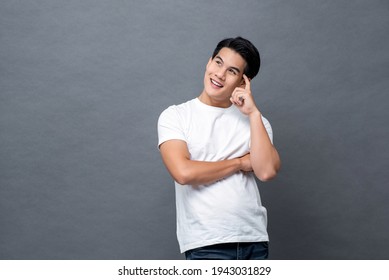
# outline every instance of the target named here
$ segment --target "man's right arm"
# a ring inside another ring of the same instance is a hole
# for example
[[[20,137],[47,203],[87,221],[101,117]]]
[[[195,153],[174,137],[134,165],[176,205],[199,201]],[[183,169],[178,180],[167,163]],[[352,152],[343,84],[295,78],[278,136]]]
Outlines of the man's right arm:
[[[199,161],[191,160],[186,142],[181,140],[168,140],[160,145],[160,151],[164,164],[175,181],[183,185],[196,185],[209,184],[229,176],[239,171],[252,171],[250,159],[250,155],[248,154],[242,157],[214,162],[204,161]]]

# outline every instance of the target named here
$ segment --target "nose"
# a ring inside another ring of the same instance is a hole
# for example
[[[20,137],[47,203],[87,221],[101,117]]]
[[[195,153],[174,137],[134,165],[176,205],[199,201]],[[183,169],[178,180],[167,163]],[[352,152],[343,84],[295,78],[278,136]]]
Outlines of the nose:
[[[226,70],[223,68],[219,68],[215,73],[216,77],[222,80],[225,80],[225,76]]]

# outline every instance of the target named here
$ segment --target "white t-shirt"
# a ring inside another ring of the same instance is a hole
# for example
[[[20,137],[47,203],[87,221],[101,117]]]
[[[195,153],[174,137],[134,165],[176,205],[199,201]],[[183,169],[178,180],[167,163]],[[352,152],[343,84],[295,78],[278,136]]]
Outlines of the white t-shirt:
[[[177,221],[177,237],[179,242],[181,253],[191,249],[215,244],[233,242],[255,242],[268,241],[267,226],[267,213],[262,204],[254,173],[248,173],[238,172],[230,176],[208,185],[193,186],[189,185],[180,185],[175,181]],[[186,142],[190,153],[191,159],[201,161],[218,161],[240,157],[248,153],[250,144],[250,125],[248,117],[244,115],[233,105],[227,109],[206,105],[196,98],[182,104],[170,106],[159,116],[158,125],[159,146],[166,141],[174,139],[182,140]],[[273,141],[270,123],[263,116],[262,119],[271,141]]]

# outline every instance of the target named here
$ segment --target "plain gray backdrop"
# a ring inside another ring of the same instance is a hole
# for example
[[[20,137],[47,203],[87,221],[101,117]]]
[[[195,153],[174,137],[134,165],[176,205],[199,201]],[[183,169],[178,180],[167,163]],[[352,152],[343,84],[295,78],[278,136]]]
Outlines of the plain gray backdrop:
[[[248,38],[258,47],[262,58],[261,72],[251,83],[258,106],[273,126],[275,144],[282,158],[282,170],[274,181],[259,184],[263,202],[269,211],[270,259],[389,259],[389,187],[388,157],[389,21],[389,2],[384,0],[354,1],[269,1],[192,1],[148,1],[102,0],[64,1],[54,0],[20,1],[3,0],[0,7],[0,259],[181,259],[175,233],[175,202],[173,182],[163,165],[157,147],[157,118],[168,105],[181,103],[200,95],[205,66],[216,44],[223,38],[241,36]]]

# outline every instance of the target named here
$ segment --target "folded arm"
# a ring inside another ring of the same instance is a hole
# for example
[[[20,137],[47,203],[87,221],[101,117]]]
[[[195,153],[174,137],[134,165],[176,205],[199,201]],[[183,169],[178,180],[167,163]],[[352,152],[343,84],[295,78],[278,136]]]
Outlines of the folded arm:
[[[169,172],[176,182],[183,185],[199,185],[212,183],[229,176],[241,170],[244,171],[252,171],[250,157],[250,153],[242,157],[214,162],[204,161],[199,161],[191,160],[186,142],[181,140],[170,140],[160,144],[160,151],[164,163]]]

